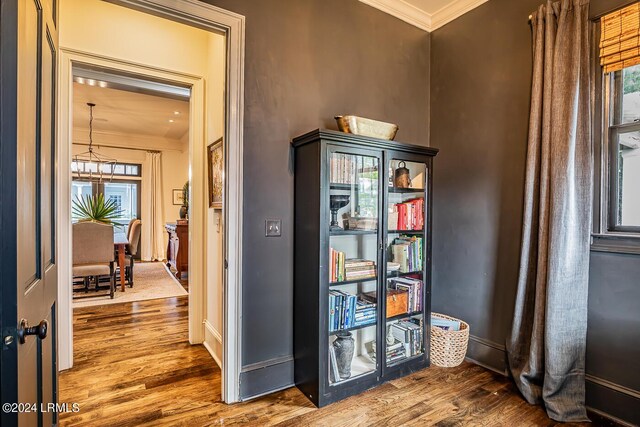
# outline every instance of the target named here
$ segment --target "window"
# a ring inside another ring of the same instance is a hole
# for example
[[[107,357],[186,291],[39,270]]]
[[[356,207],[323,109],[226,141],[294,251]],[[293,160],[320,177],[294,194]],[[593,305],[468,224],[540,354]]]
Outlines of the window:
[[[633,232],[640,232],[640,65],[636,65],[608,74],[605,80],[609,86],[608,108],[609,112],[608,146],[609,168],[609,210],[608,231]]]
[[[103,164],[99,167],[98,163],[77,161],[72,161],[71,166],[71,170],[74,176],[83,177],[81,176],[89,177],[90,174],[100,174],[108,176],[122,176],[141,177],[141,165],[137,164],[126,164],[122,163],[110,164]]]
[[[596,141],[595,199],[594,234],[592,249],[613,252],[640,253],[640,3],[636,3],[603,17],[599,23],[600,29],[600,62],[602,74],[596,78],[596,87],[603,88],[597,97],[602,108],[596,108],[596,113],[601,115],[594,126]]]
[[[113,221],[116,223],[126,227],[131,219],[140,218],[140,180],[116,180],[100,183],[74,179],[72,182],[72,201],[79,197],[83,197],[103,193],[106,199],[110,199],[115,201],[120,215]],[[72,211],[72,221],[74,222],[79,219]],[[121,227],[118,231],[122,231]]]
[[[114,200],[120,215],[113,221],[117,224],[122,225],[115,230],[120,231],[126,228],[131,219],[140,218],[141,200],[140,184],[141,164],[117,164],[113,169],[113,176],[118,179],[111,179],[111,165],[103,165],[103,177],[102,181],[95,179],[99,174],[97,164],[84,162],[72,162],[73,179],[72,184],[72,203],[76,198],[103,193],[106,199]],[[72,211],[72,222],[76,222],[79,218]],[[91,172],[94,179],[92,181],[88,172]]]

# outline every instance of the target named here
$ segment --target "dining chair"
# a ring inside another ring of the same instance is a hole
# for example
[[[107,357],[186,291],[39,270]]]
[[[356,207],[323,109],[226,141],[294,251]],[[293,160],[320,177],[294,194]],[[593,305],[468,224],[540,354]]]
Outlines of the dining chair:
[[[139,221],[138,220],[137,218],[132,218],[134,219],[131,219],[127,226],[126,232],[127,238],[130,242],[131,239],[131,236],[132,226],[135,221]]]
[[[72,225],[72,231],[73,237],[72,241],[73,277],[85,279],[85,289],[90,278],[95,278],[96,290],[99,286],[100,277],[109,276],[109,295],[113,300],[115,289],[114,262],[114,238],[113,225],[91,222],[79,222]]]
[[[128,250],[125,256],[129,264],[126,268],[126,276],[130,287],[133,287],[134,283],[134,258],[137,254],[141,235],[141,220],[136,220],[130,225],[130,230]]]

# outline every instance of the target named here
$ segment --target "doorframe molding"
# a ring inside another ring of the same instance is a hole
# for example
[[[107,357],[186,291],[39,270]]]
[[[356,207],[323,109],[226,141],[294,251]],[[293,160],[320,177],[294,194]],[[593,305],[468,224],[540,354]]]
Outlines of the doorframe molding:
[[[225,226],[224,241],[226,268],[224,276],[223,297],[223,321],[222,399],[228,403],[239,402],[239,382],[241,366],[242,248],[244,90],[245,20],[244,16],[195,0],[103,0],[105,1],[224,35],[226,39],[225,124],[225,151],[226,169],[224,222]],[[58,111],[70,111],[72,104],[72,67],[74,62],[91,64],[121,70],[185,84],[192,86],[192,100],[198,100],[202,112],[204,104],[204,81],[201,77],[95,55],[60,48],[59,83]],[[71,240],[70,211],[71,175],[59,173],[58,225],[59,234],[58,249],[65,264],[59,266],[59,284],[70,283],[71,276]],[[201,260],[199,272],[202,276],[197,290],[190,285],[189,310],[189,339],[191,343],[201,343],[204,339],[204,318],[206,299],[204,245],[201,251],[190,250],[190,266],[197,267],[192,262],[194,255]],[[72,320],[71,289],[67,286],[59,286],[59,301],[68,303],[69,307],[65,310],[60,306],[60,320],[67,316],[66,328],[60,329],[60,342],[70,344],[60,347],[60,369],[72,367]],[[58,120],[59,137],[58,164],[59,171],[70,171],[71,125],[71,114],[67,115],[67,121],[60,113]],[[202,210],[202,221],[201,236],[205,236],[206,218],[206,184],[200,190],[194,188],[192,194],[202,194],[202,200],[191,205],[196,209]],[[196,102],[191,102],[192,125],[201,126],[192,129],[204,132],[204,115],[193,114]],[[200,162],[193,162],[194,140],[190,131],[190,160],[192,168],[197,164],[204,178],[206,155]],[[190,234],[194,235],[198,230],[191,229]],[[192,238],[189,245],[193,248]]]

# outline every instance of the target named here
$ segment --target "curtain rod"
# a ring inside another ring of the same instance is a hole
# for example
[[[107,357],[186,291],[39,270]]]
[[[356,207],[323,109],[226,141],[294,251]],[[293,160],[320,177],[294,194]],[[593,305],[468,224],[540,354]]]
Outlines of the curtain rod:
[[[113,145],[105,144],[94,144],[98,149],[102,147],[103,148],[109,148],[127,150],[141,151],[153,153],[160,153],[163,151],[182,151],[182,150],[170,148],[161,150],[156,150],[140,148],[132,147],[125,147]],[[74,141],[73,145],[87,146],[90,144],[84,143],[75,143]]]

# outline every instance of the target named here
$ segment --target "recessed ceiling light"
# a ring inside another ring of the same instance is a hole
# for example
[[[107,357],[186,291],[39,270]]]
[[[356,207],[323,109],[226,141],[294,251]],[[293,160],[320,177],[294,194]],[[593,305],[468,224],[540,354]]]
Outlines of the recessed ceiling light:
[[[76,77],[76,82],[80,84],[85,84],[85,79],[82,77]]]
[[[91,79],[87,79],[87,84],[91,86],[95,86],[96,82],[95,80]]]
[[[172,123],[175,121],[173,119],[169,119],[169,122]]]
[[[178,111],[174,111],[174,115],[178,115],[181,113]]]
[[[99,87],[104,88],[108,87],[107,86],[107,82],[101,81],[98,82]]]

